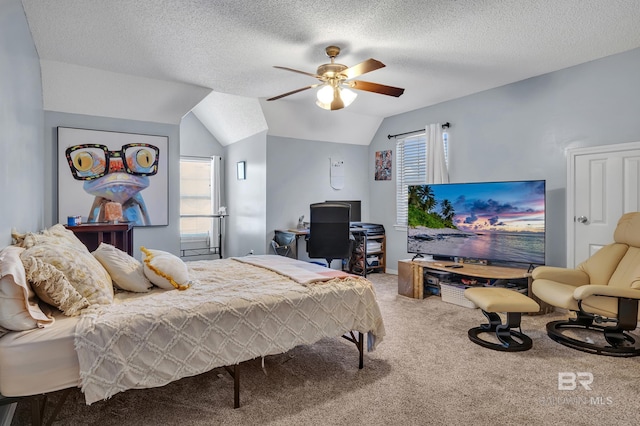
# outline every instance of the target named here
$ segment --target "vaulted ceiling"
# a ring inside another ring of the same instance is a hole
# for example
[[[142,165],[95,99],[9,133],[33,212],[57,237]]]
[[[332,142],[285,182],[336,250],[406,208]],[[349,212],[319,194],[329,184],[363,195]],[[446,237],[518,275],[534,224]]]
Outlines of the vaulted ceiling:
[[[383,118],[579,64],[640,46],[640,2],[633,0],[405,0],[401,1],[299,0],[55,0],[22,0],[42,66],[45,109],[155,121],[176,122],[191,109],[224,145],[266,130],[270,135],[368,145]],[[373,57],[387,66],[367,74],[361,79],[407,89],[400,98],[358,91],[359,96],[350,107],[336,111],[326,111],[315,106],[315,90],[306,90],[269,103],[265,99],[318,82],[313,77],[272,67],[277,65],[313,73],[320,64],[329,62],[323,49],[332,44],[343,48],[337,62],[351,66]]]

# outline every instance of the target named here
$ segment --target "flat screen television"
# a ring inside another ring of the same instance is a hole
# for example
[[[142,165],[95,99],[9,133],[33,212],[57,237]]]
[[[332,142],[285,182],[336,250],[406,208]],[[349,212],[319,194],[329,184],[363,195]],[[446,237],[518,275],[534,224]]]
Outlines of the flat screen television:
[[[431,255],[435,258],[458,258],[498,263],[521,263],[533,265],[545,264],[545,180],[540,180],[516,181],[411,185],[408,189],[408,211],[407,252],[419,255]]]
[[[344,203],[350,205],[350,222],[361,222],[361,200],[334,200],[332,201],[328,200],[325,202],[331,202]]]

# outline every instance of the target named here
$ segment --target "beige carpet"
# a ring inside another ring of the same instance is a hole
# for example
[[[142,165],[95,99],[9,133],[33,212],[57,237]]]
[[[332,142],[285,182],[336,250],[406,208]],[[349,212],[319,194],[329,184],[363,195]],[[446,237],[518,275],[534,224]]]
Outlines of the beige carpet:
[[[477,346],[467,339],[467,330],[486,320],[480,311],[442,302],[438,297],[416,300],[397,295],[397,275],[372,274],[368,277],[374,282],[388,333],[376,352],[365,354],[365,368],[359,371],[356,347],[342,338],[326,339],[310,346],[299,347],[285,354],[265,358],[265,374],[258,359],[244,364],[241,380],[241,408],[233,409],[233,381],[223,368],[206,374],[181,380],[161,388],[120,393],[109,400],[86,406],[80,390],[74,390],[54,424],[66,425],[419,425],[525,425],[569,424],[573,425],[638,424],[638,398],[640,394],[640,358],[621,359],[587,354],[561,346],[546,336],[543,325],[560,314],[522,317],[522,329],[533,339],[534,349],[519,353],[496,352]],[[593,374],[592,389],[558,390],[558,376],[561,372]],[[11,425],[29,424],[29,404],[20,403]]]

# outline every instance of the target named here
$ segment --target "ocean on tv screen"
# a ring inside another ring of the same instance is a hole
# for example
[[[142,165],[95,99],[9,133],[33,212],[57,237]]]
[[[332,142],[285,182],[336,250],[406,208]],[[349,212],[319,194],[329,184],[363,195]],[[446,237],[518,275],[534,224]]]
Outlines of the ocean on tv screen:
[[[409,187],[409,200],[407,242],[407,252],[414,253],[509,262],[544,264],[545,260],[545,181],[509,181],[503,182],[415,185]]]

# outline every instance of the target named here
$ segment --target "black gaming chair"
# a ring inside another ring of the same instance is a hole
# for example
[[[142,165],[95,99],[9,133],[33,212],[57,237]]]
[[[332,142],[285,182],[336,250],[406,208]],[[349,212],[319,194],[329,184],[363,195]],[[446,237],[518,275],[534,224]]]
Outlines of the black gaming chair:
[[[310,258],[321,258],[327,260],[327,266],[331,267],[332,260],[337,259],[345,259],[349,258],[351,250],[350,231],[350,205],[341,203],[324,202],[310,205],[310,230],[307,242],[307,251]]]

